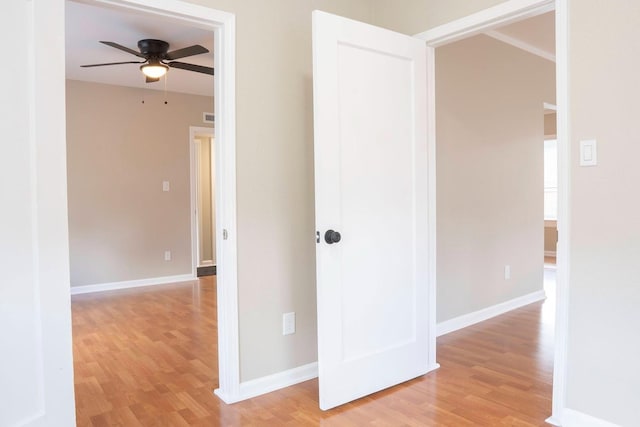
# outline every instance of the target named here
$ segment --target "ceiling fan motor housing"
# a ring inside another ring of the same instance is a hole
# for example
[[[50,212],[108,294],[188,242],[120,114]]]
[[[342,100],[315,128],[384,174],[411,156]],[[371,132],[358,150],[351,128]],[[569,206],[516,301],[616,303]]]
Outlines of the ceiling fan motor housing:
[[[138,42],[138,47],[141,53],[146,56],[162,58],[168,51],[169,47],[169,43],[161,40],[151,39],[144,39],[139,41]]]

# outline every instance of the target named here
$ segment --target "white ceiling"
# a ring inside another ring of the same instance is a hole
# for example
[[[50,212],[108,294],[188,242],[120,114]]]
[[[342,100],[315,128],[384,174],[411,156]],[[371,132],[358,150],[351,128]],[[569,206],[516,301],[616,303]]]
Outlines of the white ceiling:
[[[486,34],[499,40],[537,55],[550,60],[555,61],[555,12],[552,11],[547,13],[507,25],[488,32]]]
[[[102,41],[111,41],[137,51],[138,40],[149,38],[167,41],[170,45],[170,51],[197,44],[201,45],[208,49],[209,53],[180,59],[179,61],[204,66],[213,67],[213,32],[189,26],[172,18],[120,9],[100,7],[71,1],[66,1],[66,75],[69,79],[159,90],[165,90],[165,79],[152,83],[146,83],[137,63],[81,69],[80,65],[87,64],[143,60],[124,51],[98,43]],[[213,96],[213,76],[179,69],[171,68],[167,74],[166,86],[168,91]]]

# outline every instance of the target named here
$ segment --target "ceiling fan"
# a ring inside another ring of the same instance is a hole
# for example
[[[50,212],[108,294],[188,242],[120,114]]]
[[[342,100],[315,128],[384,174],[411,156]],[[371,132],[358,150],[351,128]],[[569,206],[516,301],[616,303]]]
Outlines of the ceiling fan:
[[[205,74],[214,75],[214,69],[210,67],[175,61],[177,59],[202,54],[210,51],[201,45],[194,45],[169,52],[169,44],[165,41],[153,39],[144,39],[137,42],[139,52],[116,43],[108,41],[99,41],[108,46],[116,48],[134,55],[140,58],[144,58],[144,61],[129,61],[108,63],[81,65],[81,67],[90,67],[105,66],[125,64],[145,64],[140,66],[140,68],[146,78],[147,83],[159,81],[162,76],[168,71],[169,67],[181,69]]]

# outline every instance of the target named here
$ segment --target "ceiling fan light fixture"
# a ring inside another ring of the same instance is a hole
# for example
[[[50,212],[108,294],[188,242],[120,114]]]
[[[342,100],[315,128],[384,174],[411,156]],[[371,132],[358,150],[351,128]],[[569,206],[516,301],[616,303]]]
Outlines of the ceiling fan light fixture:
[[[159,62],[151,62],[140,67],[140,68],[144,75],[150,78],[159,78],[163,76],[167,73],[169,67]]]
[[[114,42],[106,41],[99,41],[103,44],[134,55],[139,58],[143,58],[145,61],[129,61],[91,64],[81,65],[81,67],[96,67],[129,64],[141,64],[140,69],[145,76],[146,83],[151,83],[159,81],[162,76],[165,76],[169,68],[175,68],[214,76],[214,68],[205,66],[175,61],[179,59],[207,53],[210,51],[201,45],[194,45],[179,49],[169,52],[169,43],[161,40],[151,39],[141,39],[138,43],[139,52]]]

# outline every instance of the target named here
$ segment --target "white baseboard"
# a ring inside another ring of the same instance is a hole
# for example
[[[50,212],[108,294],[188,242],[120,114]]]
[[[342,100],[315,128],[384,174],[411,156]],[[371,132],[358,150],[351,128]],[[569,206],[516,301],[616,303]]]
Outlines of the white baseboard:
[[[309,364],[274,374],[248,381],[240,383],[238,395],[233,396],[222,394],[219,389],[214,391],[225,403],[230,404],[255,397],[287,387],[316,378],[318,375],[318,366],[317,361]]]
[[[464,315],[442,322],[438,323],[436,327],[436,333],[438,337],[449,333],[475,324],[502,314],[529,304],[543,300],[546,298],[544,290],[540,290],[493,306],[492,306]]]
[[[570,409],[565,408],[562,415],[562,426],[565,427],[620,427],[619,425],[611,423],[607,421],[585,414],[581,412]]]
[[[549,257],[556,257],[556,251],[546,251],[545,249],[544,254],[544,256]]]
[[[162,277],[116,282],[78,286],[72,286],[70,289],[71,295],[83,294],[97,292],[132,288],[167,284],[197,280],[197,278],[192,274],[183,274],[185,275],[166,276]]]
[[[546,423],[554,426],[561,427],[562,425],[562,423],[560,419],[553,416],[551,416],[545,420]]]

